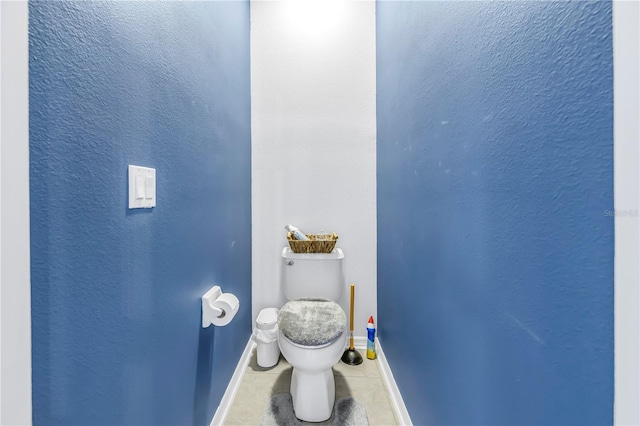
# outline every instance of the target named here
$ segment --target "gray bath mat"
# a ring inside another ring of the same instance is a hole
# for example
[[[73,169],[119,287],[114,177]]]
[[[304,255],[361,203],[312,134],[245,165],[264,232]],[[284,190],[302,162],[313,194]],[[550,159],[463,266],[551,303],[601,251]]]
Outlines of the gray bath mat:
[[[262,426],[299,426],[308,424],[315,425],[350,426],[369,426],[365,406],[353,398],[350,397],[341,399],[335,403],[333,417],[324,422],[316,423],[312,423],[302,422],[296,418],[294,413],[291,396],[290,394],[280,394],[272,397],[267,403],[262,418]]]

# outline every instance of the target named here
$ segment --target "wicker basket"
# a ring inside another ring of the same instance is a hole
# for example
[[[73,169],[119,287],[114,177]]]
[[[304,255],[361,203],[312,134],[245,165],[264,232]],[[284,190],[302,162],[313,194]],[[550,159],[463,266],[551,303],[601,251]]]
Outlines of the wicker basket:
[[[311,240],[305,241],[297,240],[293,238],[291,233],[288,231],[287,237],[291,250],[295,253],[331,253],[335,246],[339,236],[335,233],[329,234],[307,234],[307,237]]]

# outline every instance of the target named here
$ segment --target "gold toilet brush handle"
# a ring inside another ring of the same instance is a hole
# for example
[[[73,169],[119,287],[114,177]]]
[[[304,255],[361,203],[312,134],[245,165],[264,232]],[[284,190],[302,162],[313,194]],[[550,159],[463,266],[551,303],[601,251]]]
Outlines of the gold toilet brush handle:
[[[354,299],[355,285],[351,283],[350,292],[351,290],[350,297],[350,344],[349,348],[350,350],[354,350],[354,339],[353,335],[354,327]]]

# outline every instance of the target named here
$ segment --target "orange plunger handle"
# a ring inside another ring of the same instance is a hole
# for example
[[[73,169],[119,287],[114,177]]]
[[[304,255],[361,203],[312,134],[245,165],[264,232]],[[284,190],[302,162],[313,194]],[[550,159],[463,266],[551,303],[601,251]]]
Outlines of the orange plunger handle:
[[[354,350],[354,339],[353,335],[354,325],[354,299],[355,285],[351,283],[350,305],[350,350]]]

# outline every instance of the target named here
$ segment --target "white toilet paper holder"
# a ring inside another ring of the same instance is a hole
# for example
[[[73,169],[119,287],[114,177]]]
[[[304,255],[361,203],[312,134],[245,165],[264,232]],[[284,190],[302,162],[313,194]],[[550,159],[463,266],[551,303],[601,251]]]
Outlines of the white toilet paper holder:
[[[217,307],[212,304],[222,295],[222,291],[220,286],[214,286],[202,296],[202,327],[205,328],[209,326],[213,323],[212,320],[216,318],[222,318],[227,314],[224,310]]]

